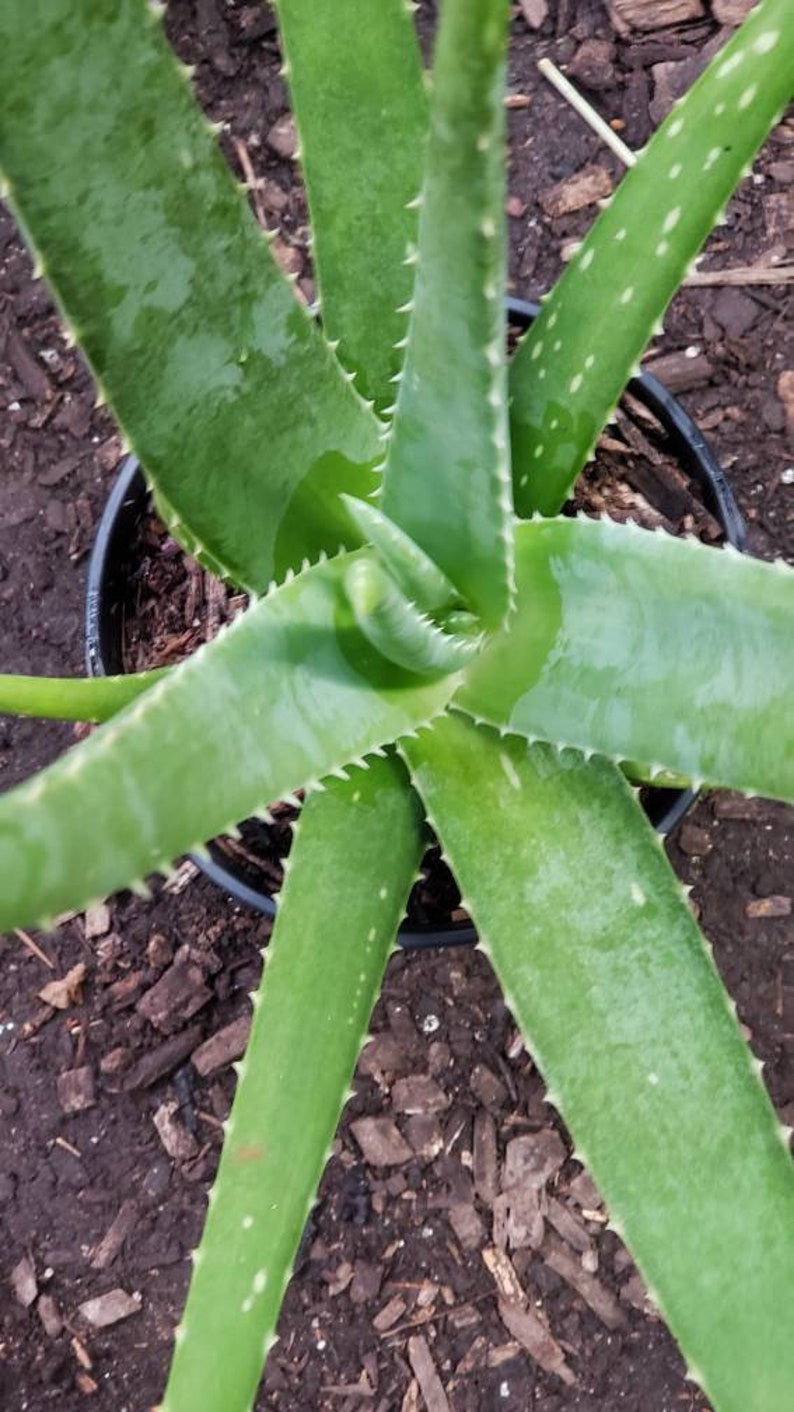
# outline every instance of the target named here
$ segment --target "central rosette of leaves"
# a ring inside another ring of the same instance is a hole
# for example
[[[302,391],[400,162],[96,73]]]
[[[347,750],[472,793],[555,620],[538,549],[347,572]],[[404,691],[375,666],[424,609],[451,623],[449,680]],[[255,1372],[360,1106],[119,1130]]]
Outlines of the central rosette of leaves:
[[[485,637],[480,619],[468,610],[459,592],[438,565],[398,526],[370,504],[349,496],[343,496],[348,513],[371,548],[349,566],[345,580],[346,591],[360,629],[381,655],[402,668],[426,675],[441,675],[461,670],[479,650]]]

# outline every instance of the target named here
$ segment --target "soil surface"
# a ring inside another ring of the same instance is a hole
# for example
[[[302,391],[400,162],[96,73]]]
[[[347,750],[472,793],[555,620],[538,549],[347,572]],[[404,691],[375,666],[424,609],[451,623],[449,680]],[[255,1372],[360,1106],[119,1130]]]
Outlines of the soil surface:
[[[463,951],[395,956],[307,1235],[256,1406],[286,1412],[417,1412],[596,1412],[693,1412],[708,1405],[691,1383],[588,1179],[579,1167],[483,956]],[[147,1412],[159,1397],[234,1083],[230,1063],[239,1050],[269,922],[229,903],[188,864],[148,902],[126,895],[49,933],[0,938],[0,1402],[4,1408]],[[80,672],[84,573],[92,532],[123,453],[111,421],[93,409],[93,392],[79,357],[65,347],[54,310],[8,216],[0,208],[0,657],[4,671]],[[616,162],[536,76],[535,61],[546,53],[564,65],[631,145],[639,146],[724,32],[706,4],[681,5],[695,18],[660,30],[630,30],[595,0],[524,0],[512,22],[510,214],[513,291],[531,299],[551,285],[567,246],[587,228],[596,208],[575,203],[617,179]],[[794,508],[791,386],[794,350],[784,319],[786,288],[771,283],[690,288],[677,298],[652,353],[713,440],[749,520],[751,551],[763,557],[794,553]],[[783,1121],[794,1122],[794,836],[791,813],[778,805],[721,793],[704,798],[668,843],[674,865],[687,882]],[[168,6],[168,29],[183,59],[198,65],[197,92],[209,113],[229,126],[223,141],[231,162],[256,175],[258,208],[281,233],[276,249],[311,299],[305,203],[283,140],[286,104],[273,17],[260,5],[180,0]],[[783,123],[738,193],[702,264],[705,269],[771,264],[794,244],[794,126]],[[544,1174],[536,1210],[510,1252],[519,1279],[562,1350],[569,1380],[544,1370],[499,1318],[494,1275],[483,1257],[505,1220],[504,1181],[513,1143],[529,1140]],[[80,730],[2,718],[0,722],[0,788],[6,789],[61,752]],[[423,2],[419,16],[427,33],[434,7]],[[713,0],[722,18],[741,6]],[[640,452],[615,451],[630,469]]]

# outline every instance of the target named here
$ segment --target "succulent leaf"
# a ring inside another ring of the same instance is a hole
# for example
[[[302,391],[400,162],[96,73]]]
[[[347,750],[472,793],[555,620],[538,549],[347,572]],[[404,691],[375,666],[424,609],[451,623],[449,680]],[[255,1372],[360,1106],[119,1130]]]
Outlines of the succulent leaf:
[[[467,632],[447,632],[422,613],[416,605],[408,600],[388,573],[377,560],[357,556],[351,563],[345,578],[345,586],[357,624],[362,633],[387,660],[408,671],[427,676],[434,676],[458,672],[476,656],[482,644],[482,635],[477,629],[477,620],[466,614],[466,625],[475,630]]]
[[[734,1009],[662,850],[620,773],[605,760],[584,763],[580,755],[497,735],[449,715],[403,750],[516,1020],[570,1131],[608,1206],[613,1226],[624,1238],[690,1364],[690,1374],[707,1391],[717,1412],[765,1412],[788,1405],[794,1383],[794,1168],[754,1060],[739,1034]],[[485,828],[490,848],[480,847]]]
[[[442,709],[459,678],[423,681],[389,664],[358,631],[342,584],[350,559],[344,556],[307,571],[251,608],[227,630],[42,773],[0,798],[0,932],[86,905],[153,872],[167,870],[175,858],[287,794],[411,730]]]
[[[507,631],[493,638],[469,669],[455,702],[478,718],[519,733],[681,775],[687,778],[794,802],[794,634],[794,572],[783,566],[624,525],[583,518],[527,521],[517,531],[518,606]]]
[[[426,613],[451,608],[459,599],[454,586],[443,572],[410,537],[369,502],[344,495],[342,499],[362,538],[374,548],[381,560],[403,592]]]
[[[504,293],[506,249],[504,222],[504,58],[508,9],[502,0],[447,0],[442,8],[434,68],[427,166],[421,200],[418,249],[407,257],[416,263],[416,284],[380,506],[444,571],[468,606],[491,628],[505,617],[512,589],[512,512],[507,442]]]
[[[0,675],[0,713],[75,721],[102,722],[116,714],[164,676],[162,669],[149,672],[89,679],[79,678],[52,678],[16,675]]]
[[[331,0],[278,0],[277,10],[308,195],[323,327],[330,340],[339,342],[338,355],[344,365],[356,371],[359,390],[383,407],[394,401],[391,380],[401,366],[402,354],[396,346],[405,334],[406,318],[402,308],[410,298],[414,274],[402,263],[407,243],[416,241],[417,213],[411,204],[420,186],[427,124],[427,99],[412,13],[403,0],[346,0],[342,5]]]
[[[669,303],[743,173],[794,90],[794,35],[790,0],[762,0],[681,102],[674,108],[623,180],[549,297],[513,359],[510,376],[512,456],[515,506],[520,515],[557,514]]]
[[[241,1066],[216,1184],[212,1196],[161,1412],[249,1412],[274,1329],[285,1287],[330,1146],[422,850],[423,816],[398,760],[373,758],[367,771],[355,770],[346,784],[328,780],[325,791],[311,796],[302,811],[255,1009],[249,1047]]]
[[[243,586],[259,592],[287,569],[350,541],[351,524],[339,503],[339,493],[369,494],[377,484],[372,468],[380,453],[379,424],[347,380],[319,330],[281,273],[162,34],[162,26],[145,0],[87,5],[58,0],[39,7],[35,24],[26,0],[7,0],[0,11],[0,168],[8,183],[8,199],[37,252],[54,293],[106,396],[154,486],[171,508],[173,529]]]

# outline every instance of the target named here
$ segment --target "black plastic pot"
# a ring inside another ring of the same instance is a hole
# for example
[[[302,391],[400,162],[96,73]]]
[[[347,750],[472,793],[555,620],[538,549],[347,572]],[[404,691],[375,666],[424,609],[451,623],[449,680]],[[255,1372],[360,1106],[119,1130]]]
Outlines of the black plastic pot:
[[[139,524],[148,507],[148,491],[135,457],[126,458],[99,523],[89,564],[86,612],[86,643],[88,672],[94,676],[122,673],[122,613],[131,551]],[[745,548],[746,528],[729,484],[711,448],[690,417],[670,393],[651,374],[644,372],[630,382],[628,390],[654,414],[663,427],[682,465],[698,489],[702,502],[720,523],[728,540],[738,549]],[[229,893],[236,901],[273,916],[276,908],[270,895],[250,886],[216,845],[209,844],[209,857],[194,857],[195,863],[209,879]],[[651,788],[644,792],[644,807],[650,820],[659,833],[666,834],[676,825],[695,799],[694,791]],[[469,923],[455,923],[443,929],[413,928],[404,922],[397,939],[404,949],[417,949],[473,944],[477,932]],[[506,305],[511,324],[527,327],[539,311],[539,306],[509,297]]]

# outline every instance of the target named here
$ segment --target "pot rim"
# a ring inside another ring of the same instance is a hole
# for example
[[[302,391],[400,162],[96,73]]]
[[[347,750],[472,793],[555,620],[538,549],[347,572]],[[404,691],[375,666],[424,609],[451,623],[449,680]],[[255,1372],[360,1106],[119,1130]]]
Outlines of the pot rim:
[[[88,567],[85,618],[86,660],[89,676],[100,676],[122,670],[119,623],[113,617],[113,603],[118,603],[119,569],[123,546],[131,540],[147,490],[138,459],[130,454],[124,460],[97,527]],[[728,541],[738,550],[746,551],[746,527],[729,482],[709,442],[683,407],[653,374],[642,368],[639,375],[631,379],[626,390],[653,412],[666,431],[672,447],[689,477],[697,486],[704,504],[720,523]],[[272,897],[244,881],[231,866],[220,860],[217,853],[188,855],[209,880],[232,896],[235,901],[274,918],[277,907]],[[476,944],[477,934],[473,924],[460,922],[444,927],[415,928],[405,920],[399,928],[397,942],[406,951]],[[656,832],[664,836],[679,822],[698,796],[692,789],[649,789],[646,812]],[[541,305],[510,296],[505,300],[508,319],[526,329],[539,312]]]

